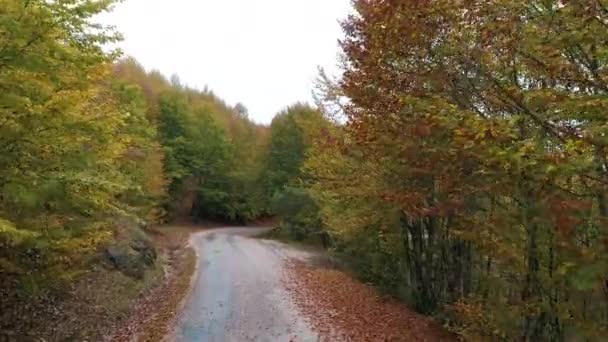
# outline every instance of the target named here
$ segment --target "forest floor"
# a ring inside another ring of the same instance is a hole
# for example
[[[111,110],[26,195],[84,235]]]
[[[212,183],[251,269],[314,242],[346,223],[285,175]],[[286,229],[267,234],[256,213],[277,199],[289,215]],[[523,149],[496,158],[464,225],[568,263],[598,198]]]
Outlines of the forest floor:
[[[168,334],[184,304],[184,299],[191,289],[191,280],[196,268],[196,257],[195,252],[189,244],[191,234],[204,230],[203,226],[183,225],[155,228],[152,233],[156,248],[165,255],[167,261],[163,279],[155,287],[138,298],[127,320],[121,322],[107,338],[112,341],[125,342],[136,340],[141,341],[160,341]]]
[[[376,289],[357,280],[347,273],[325,263],[307,263],[292,259],[286,266],[284,283],[298,307],[309,320],[321,337],[320,341],[456,341],[457,339],[432,319],[415,312],[396,299],[381,295]]]
[[[154,267],[146,271],[141,280],[131,277],[100,263],[92,263],[87,273],[67,286],[28,297],[20,296],[15,287],[16,282],[9,279],[0,279],[3,285],[0,289],[0,341],[130,341],[136,336],[145,341],[158,341],[166,334],[178,312],[182,300],[188,292],[196,258],[194,252],[188,245],[189,237],[192,232],[199,231],[200,227],[180,226],[153,228],[149,233],[154,246],[159,256]]]

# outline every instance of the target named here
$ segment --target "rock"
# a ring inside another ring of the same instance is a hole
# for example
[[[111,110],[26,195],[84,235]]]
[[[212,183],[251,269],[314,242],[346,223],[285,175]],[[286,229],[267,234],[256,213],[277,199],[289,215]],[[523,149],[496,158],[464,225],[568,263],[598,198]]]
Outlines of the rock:
[[[157,259],[157,254],[155,248],[147,237],[141,231],[136,233],[127,234],[105,249],[105,255],[108,262],[118,270],[129,276],[139,279],[143,278],[145,271],[153,267]]]

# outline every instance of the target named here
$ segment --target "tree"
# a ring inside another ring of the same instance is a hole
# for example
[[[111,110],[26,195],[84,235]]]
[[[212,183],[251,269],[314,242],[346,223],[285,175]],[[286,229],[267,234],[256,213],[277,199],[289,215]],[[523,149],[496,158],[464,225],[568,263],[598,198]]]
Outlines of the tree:
[[[447,304],[457,325],[456,330],[468,338],[543,340],[595,338],[604,333],[606,323],[601,317],[602,305],[587,305],[602,302],[603,266],[606,254],[602,227],[605,188],[604,143],[605,118],[596,114],[605,110],[605,41],[601,39],[606,15],[602,5],[554,1],[522,1],[426,2],[404,0],[396,1],[355,1],[356,12],[344,24],[346,39],[342,42],[345,64],[340,93],[350,100],[343,106],[348,121],[319,142],[307,166],[316,181],[311,188],[321,208],[324,225],[337,241],[337,246],[354,254],[364,270],[410,299],[423,312],[444,312]],[[393,265],[376,273],[378,264]],[[367,255],[379,255],[380,259],[370,260]]]
[[[78,272],[78,263],[100,242],[111,237],[110,229],[103,221],[108,214],[123,214],[128,209],[115,199],[126,190],[127,181],[117,168],[125,151],[125,138],[121,129],[125,121],[125,114],[116,109],[112,91],[103,84],[116,54],[103,52],[101,45],[119,39],[118,35],[110,29],[90,22],[90,18],[110,8],[114,1],[23,1],[4,0],[2,4],[2,25],[7,33],[0,38],[0,179],[0,214],[2,225],[0,232],[2,269],[15,273],[34,282],[49,275],[67,278]],[[25,248],[36,254],[35,258],[18,257]]]
[[[312,120],[320,120],[321,116],[315,109],[303,104],[297,104],[280,113],[273,119],[271,126],[271,133],[266,172],[268,192],[271,197],[275,192],[280,191],[291,181],[296,181],[300,174],[300,168],[306,157],[307,149],[311,143],[310,139],[307,139],[305,129],[305,122],[309,122]]]
[[[246,119],[248,119],[249,115],[249,112],[247,108],[241,103],[237,103],[234,107],[234,110],[239,117]]]
[[[274,118],[270,128],[270,138],[265,169],[263,175],[267,196],[270,200],[269,206],[270,212],[279,218],[281,231],[291,238],[298,240],[320,240],[324,245],[328,244],[327,236],[322,230],[318,207],[308,189],[309,176],[304,172],[304,164],[315,141],[329,123],[318,110],[307,105],[299,103],[289,107]]]

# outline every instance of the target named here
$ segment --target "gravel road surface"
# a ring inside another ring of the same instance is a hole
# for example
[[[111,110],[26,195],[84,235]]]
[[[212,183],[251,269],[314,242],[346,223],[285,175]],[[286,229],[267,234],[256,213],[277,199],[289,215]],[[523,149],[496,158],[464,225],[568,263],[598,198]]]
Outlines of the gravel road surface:
[[[317,336],[299,313],[281,283],[283,272],[284,262],[290,258],[305,259],[309,257],[306,253],[277,242],[257,239],[252,237],[269,229],[266,228],[222,228],[196,234],[191,241],[198,254],[198,266],[192,292],[188,298],[181,318],[172,337],[171,341],[198,342],[267,341],[271,342],[308,341],[318,341]]]

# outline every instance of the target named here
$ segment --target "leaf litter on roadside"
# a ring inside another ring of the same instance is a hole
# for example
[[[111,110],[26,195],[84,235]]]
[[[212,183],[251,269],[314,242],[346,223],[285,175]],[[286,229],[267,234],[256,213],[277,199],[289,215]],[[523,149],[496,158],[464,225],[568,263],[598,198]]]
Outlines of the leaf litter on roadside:
[[[444,330],[440,325],[429,318],[414,312],[396,300],[383,297],[373,287],[363,284],[344,272],[333,269],[311,266],[299,261],[289,261],[286,266],[286,271],[284,275],[284,284],[298,307],[307,318],[320,335],[320,341],[455,341],[456,339]]]

